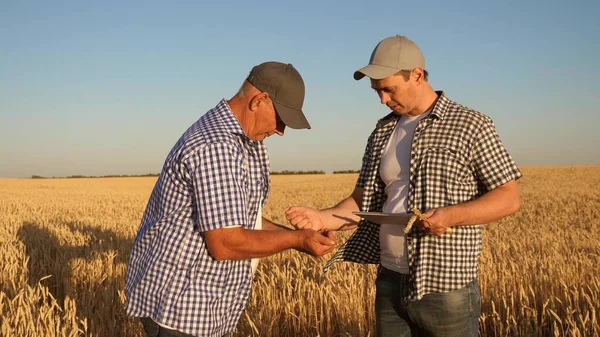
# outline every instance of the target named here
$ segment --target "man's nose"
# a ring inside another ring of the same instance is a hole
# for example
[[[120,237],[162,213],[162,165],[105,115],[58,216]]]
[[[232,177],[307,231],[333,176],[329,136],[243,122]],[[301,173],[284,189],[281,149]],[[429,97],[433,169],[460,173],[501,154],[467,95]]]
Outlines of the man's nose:
[[[390,101],[389,95],[388,95],[385,93],[382,92],[380,93],[379,94],[381,104],[386,105],[388,104],[386,103]]]

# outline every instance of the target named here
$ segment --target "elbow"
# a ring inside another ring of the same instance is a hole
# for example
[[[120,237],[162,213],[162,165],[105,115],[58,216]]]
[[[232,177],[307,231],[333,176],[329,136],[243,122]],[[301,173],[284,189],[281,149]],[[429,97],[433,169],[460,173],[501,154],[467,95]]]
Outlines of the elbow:
[[[506,184],[501,187],[504,192],[504,200],[505,208],[507,215],[511,215],[517,213],[521,209],[522,203],[520,193],[518,186],[514,180]]]
[[[217,261],[241,259],[242,255],[240,248],[245,241],[244,235],[244,231],[241,227],[237,228],[218,229],[205,232],[205,240],[206,248],[211,256]]]
[[[216,244],[208,244],[207,242],[207,248],[208,250],[210,255],[217,261],[223,261],[233,259],[233,257],[230,251],[224,245]]]
[[[228,255],[220,252],[218,253],[212,253],[211,251],[211,256],[217,261],[223,261],[231,259]]]
[[[522,206],[522,202],[520,196],[517,194],[510,206],[510,213],[508,214],[514,214],[518,212],[521,208]]]

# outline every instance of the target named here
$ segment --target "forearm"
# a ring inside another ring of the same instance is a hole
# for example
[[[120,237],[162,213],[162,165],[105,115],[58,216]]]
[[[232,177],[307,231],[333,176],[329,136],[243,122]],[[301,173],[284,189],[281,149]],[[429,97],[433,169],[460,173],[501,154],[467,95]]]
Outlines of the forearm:
[[[500,186],[493,190],[474,200],[467,202],[447,207],[448,211],[450,212],[451,226],[458,225],[471,225],[486,224],[500,219],[516,212],[520,209],[521,202],[518,187],[514,180],[504,185]]]
[[[354,197],[350,196],[331,208],[321,210],[323,225],[325,229],[332,230],[348,230],[356,228],[361,217],[356,216],[351,212],[359,211],[359,207]]]
[[[262,217],[262,228],[263,230],[276,231],[280,231],[285,230],[289,231],[294,229],[290,228],[280,224],[275,223],[271,221],[264,217]]]
[[[240,228],[225,229],[223,238],[217,243],[210,238],[206,239],[209,250],[215,259],[220,260],[235,260],[265,257],[291,248],[300,249],[302,240],[302,233],[298,231],[251,230]]]
[[[333,207],[325,209],[319,210],[310,207],[292,206],[285,212],[288,220],[294,228],[308,228],[320,231],[333,231],[353,229],[357,227],[360,218],[352,213],[359,210],[359,204],[361,206],[364,190],[357,187],[350,196],[344,199]]]

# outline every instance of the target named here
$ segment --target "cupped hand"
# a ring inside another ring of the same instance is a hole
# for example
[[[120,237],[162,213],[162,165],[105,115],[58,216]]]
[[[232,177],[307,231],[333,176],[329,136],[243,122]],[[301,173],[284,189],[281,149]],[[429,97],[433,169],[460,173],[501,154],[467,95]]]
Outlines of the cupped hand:
[[[444,208],[433,208],[422,214],[422,216],[425,220],[422,221],[422,227],[424,231],[430,234],[438,236],[443,235],[451,226],[451,214]]]
[[[285,214],[287,219],[290,223],[293,226],[297,229],[311,229],[317,231],[323,230],[324,226],[321,213],[320,211],[312,208],[299,206],[292,206],[286,210]]]
[[[301,232],[301,237],[302,239],[299,245],[299,250],[308,254],[318,257],[325,255],[332,251],[336,246],[338,244],[332,231],[327,231],[317,232],[311,229],[302,229]]]

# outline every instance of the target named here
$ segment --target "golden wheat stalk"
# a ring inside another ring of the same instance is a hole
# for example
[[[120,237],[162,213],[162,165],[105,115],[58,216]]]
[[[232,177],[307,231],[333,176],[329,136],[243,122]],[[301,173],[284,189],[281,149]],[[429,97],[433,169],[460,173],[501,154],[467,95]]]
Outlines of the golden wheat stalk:
[[[424,219],[425,221],[426,219],[420,211],[416,208],[411,208],[410,210],[413,214],[414,215],[410,218],[404,231],[405,234],[408,234],[412,228],[412,227],[416,220],[420,220],[421,222],[422,220],[425,225]],[[445,233],[451,234],[454,230],[451,228],[447,228]]]

